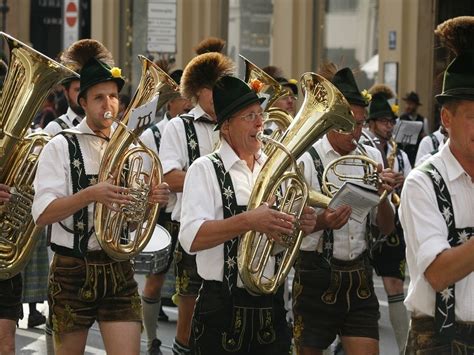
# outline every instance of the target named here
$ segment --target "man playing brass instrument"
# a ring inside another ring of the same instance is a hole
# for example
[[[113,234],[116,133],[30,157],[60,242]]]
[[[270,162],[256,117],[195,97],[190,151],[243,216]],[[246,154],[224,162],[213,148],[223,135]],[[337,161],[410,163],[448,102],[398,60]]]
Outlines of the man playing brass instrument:
[[[336,335],[340,335],[345,352],[349,354],[378,354],[378,321],[379,315],[378,302],[374,291],[371,268],[368,257],[368,235],[372,224],[377,224],[384,233],[390,233],[394,226],[394,216],[392,206],[388,200],[384,199],[362,224],[350,219],[351,206],[342,206],[335,210],[329,209],[318,211],[316,227],[311,234],[303,239],[299,256],[295,265],[295,277],[293,287],[294,336],[298,354],[321,354],[334,340]],[[352,73],[349,68],[340,69],[336,74],[334,65],[328,65],[323,73],[343,94],[351,106],[357,125],[351,134],[345,134],[334,131],[329,132],[302,156],[306,181],[313,189],[320,190],[323,170],[332,160],[350,154],[361,154],[357,149],[356,143],[359,139],[366,116],[367,99],[361,95]],[[364,146],[369,157],[379,163],[378,170],[382,182],[377,193],[382,194],[384,190],[392,192],[393,174],[389,169],[382,170],[382,160],[379,150],[368,146]],[[362,176],[363,172],[360,166],[343,166],[340,170],[348,174]],[[342,184],[331,171],[328,175],[329,181],[338,186]]]
[[[22,293],[22,280],[21,273],[19,273],[12,278],[0,281],[0,354],[11,355],[15,355],[15,336],[16,324],[23,315],[21,299]],[[10,200],[10,187],[4,184],[0,184],[0,209],[7,202]]]
[[[258,175],[266,159],[257,136],[263,130],[264,114],[260,105],[262,100],[246,83],[235,77],[225,76],[215,84],[212,95],[222,142],[217,151],[196,160],[189,169],[183,191],[183,206],[179,239],[186,251],[195,255],[199,275],[203,278],[194,313],[192,330],[196,354],[289,354],[290,337],[283,300],[283,285],[275,295],[253,296],[244,289],[237,270],[237,246],[239,237],[251,229],[268,235],[283,234],[293,234],[295,216],[272,209],[267,202],[252,210],[246,211],[248,201]],[[306,207],[300,221],[301,228],[306,232],[313,229],[315,224],[314,209]],[[274,273],[275,259],[272,255],[265,271],[266,277]]]
[[[390,319],[400,353],[403,353],[408,332],[408,317],[404,303],[404,287],[406,259],[405,254],[405,245],[402,228],[399,221],[398,214],[395,214],[395,229],[390,235],[380,236],[375,232],[373,237],[375,241],[372,251],[372,264],[377,274],[382,277],[384,288],[387,294]],[[371,89],[372,97],[369,107],[368,123],[370,131],[375,137],[378,142],[377,146],[387,164],[395,173],[395,190],[399,196],[405,178],[411,170],[411,165],[406,153],[397,146],[392,136],[397,117],[393,111],[387,99],[394,96],[390,89],[383,85],[377,85],[376,88]]]
[[[56,354],[84,353],[88,331],[96,319],[99,323],[106,351],[112,354],[140,354],[141,304],[130,261],[117,262],[111,259],[100,247],[93,228],[94,202],[100,202],[116,212],[120,205],[130,204],[133,199],[128,193],[129,189],[111,184],[112,179],[98,183],[97,178],[102,158],[112,132],[112,120],[109,116],[116,117],[119,108],[118,95],[124,83],[119,68],[113,66],[112,56],[105,47],[97,41],[85,40],[90,42],[76,58],[81,64],[81,72],[79,102],[86,112],[86,117],[76,128],[81,134],[63,132],[52,139],[45,147],[41,155],[34,186],[36,191],[32,211],[33,217],[39,226],[53,224],[51,242],[55,255],[50,269],[49,290],[49,306],[51,310]],[[152,186],[148,199],[149,203],[166,203],[168,198],[167,185]]]

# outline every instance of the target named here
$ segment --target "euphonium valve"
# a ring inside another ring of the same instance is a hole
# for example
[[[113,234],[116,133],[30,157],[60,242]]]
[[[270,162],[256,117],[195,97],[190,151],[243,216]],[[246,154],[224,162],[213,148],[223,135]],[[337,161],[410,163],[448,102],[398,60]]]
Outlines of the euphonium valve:
[[[305,73],[300,81],[305,97],[302,107],[272,151],[258,176],[251,194],[247,208],[251,210],[256,208],[273,196],[279,196],[277,203],[279,209],[285,212],[294,214],[299,219],[304,207],[312,196],[300,171],[295,162],[305,151],[328,131],[334,129],[349,132],[353,130],[355,123],[349,105],[343,95],[329,81],[314,73]],[[245,233],[240,239],[238,253],[238,267],[240,276],[247,290],[256,294],[273,294],[284,281],[294,262],[304,234],[298,226],[292,236],[284,236],[285,244],[282,254],[282,261],[275,274],[271,277],[264,276],[264,270],[270,258],[280,247],[270,240],[263,234],[252,231]]]

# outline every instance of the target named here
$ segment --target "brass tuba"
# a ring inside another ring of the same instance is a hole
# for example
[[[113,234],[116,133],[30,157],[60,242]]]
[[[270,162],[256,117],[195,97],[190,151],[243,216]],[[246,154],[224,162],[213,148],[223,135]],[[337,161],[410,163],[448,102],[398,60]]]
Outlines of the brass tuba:
[[[140,83],[130,103],[112,136],[104,154],[99,171],[99,181],[104,181],[113,176],[113,184],[128,188],[134,201],[131,205],[121,206],[119,213],[102,204],[97,202],[94,217],[95,232],[100,245],[105,252],[112,258],[116,260],[127,260],[133,258],[143,250],[153,234],[159,212],[159,204],[149,205],[147,198],[153,182],[159,184],[162,180],[162,169],[161,164],[156,154],[142,143],[138,138],[141,131],[144,127],[138,127],[133,130],[127,129],[127,124],[132,114],[132,110],[151,101],[164,90],[179,90],[178,85],[159,67],[143,56],[139,56],[142,64],[142,73]],[[148,169],[144,169],[146,157],[150,160],[152,166]],[[126,235],[130,227],[134,227],[134,232]]]
[[[34,194],[33,182],[36,171],[39,153],[49,139],[49,135],[42,133],[34,133],[27,136],[27,131],[35,114],[38,110],[52,87],[66,77],[73,76],[77,74],[5,33],[1,32],[2,37],[8,45],[10,53],[10,64],[0,98],[0,181],[10,186],[12,195],[11,200],[0,208],[0,279],[9,279],[21,271],[27,262],[36,244],[37,234],[42,230],[36,227],[31,215],[31,208]]]
[[[269,116],[264,123],[266,125],[273,123],[275,123],[277,127],[272,133],[270,137],[276,140],[280,139],[285,131],[291,123],[293,119],[292,115],[285,111],[277,107],[271,107],[279,98],[284,97],[287,93],[280,84],[272,77],[256,65],[242,55],[239,56],[244,60],[246,68],[245,73],[245,82],[252,88],[254,81],[258,81],[262,86],[258,91],[258,95],[267,99],[267,102],[264,111],[268,112]],[[270,155],[271,151],[274,147],[271,145],[267,145],[264,149],[265,154]]]
[[[288,213],[292,213],[299,219],[305,204],[316,205],[320,200],[323,205],[327,203],[328,197],[311,193],[300,170],[296,165],[296,161],[305,151],[328,131],[334,129],[342,130],[346,132],[352,131],[355,123],[349,104],[339,90],[323,77],[313,73],[305,73],[300,80],[305,96],[303,105],[276,145],[277,147],[268,158],[258,176],[248,203],[248,210],[255,209],[271,197],[278,194],[281,186],[285,186],[285,195],[280,198],[278,202],[280,210]],[[281,264],[274,276],[270,278],[266,278],[263,273],[271,255],[276,253],[280,246],[261,233],[250,231],[244,234],[240,239],[238,251],[238,267],[240,276],[248,291],[255,294],[268,294],[275,293],[279,286],[283,283],[295,260],[304,234],[298,227],[293,235],[284,237],[285,243]],[[293,171],[288,171],[291,166]]]

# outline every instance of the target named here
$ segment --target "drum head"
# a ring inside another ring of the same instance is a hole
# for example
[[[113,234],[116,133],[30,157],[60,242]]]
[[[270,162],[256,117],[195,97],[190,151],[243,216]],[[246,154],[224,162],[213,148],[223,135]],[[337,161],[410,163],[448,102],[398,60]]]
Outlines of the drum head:
[[[171,244],[171,236],[167,230],[163,227],[160,225],[156,225],[152,236],[150,240],[146,246],[143,250],[143,252],[153,252],[165,249],[166,248]]]

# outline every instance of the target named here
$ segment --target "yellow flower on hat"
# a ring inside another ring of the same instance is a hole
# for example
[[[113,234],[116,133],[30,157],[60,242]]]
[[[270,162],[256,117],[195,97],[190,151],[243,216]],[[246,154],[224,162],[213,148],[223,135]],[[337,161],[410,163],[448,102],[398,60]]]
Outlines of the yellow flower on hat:
[[[398,116],[399,110],[399,105],[397,104],[392,104],[391,107],[393,113],[397,116]]]
[[[110,74],[111,72],[112,77],[117,78],[121,78],[121,69],[118,67],[114,67],[110,69]]]
[[[363,90],[361,93],[362,96],[364,100],[367,104],[371,101],[372,97],[372,96],[367,90]]]

